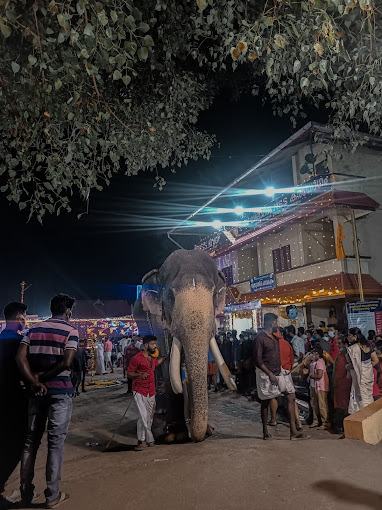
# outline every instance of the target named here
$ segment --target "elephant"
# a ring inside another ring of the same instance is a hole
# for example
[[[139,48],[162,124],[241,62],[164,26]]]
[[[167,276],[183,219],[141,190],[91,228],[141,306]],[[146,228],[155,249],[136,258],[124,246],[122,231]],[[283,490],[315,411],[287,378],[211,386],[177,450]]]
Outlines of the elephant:
[[[188,393],[184,395],[190,412],[187,422],[189,437],[194,441],[201,441],[205,439],[208,427],[207,361],[209,348],[227,385],[231,390],[235,390],[236,386],[228,368],[223,359],[215,339],[216,328],[215,321],[216,314],[223,312],[225,307],[226,283],[224,274],[219,270],[209,254],[201,250],[180,250],[175,251],[168,257],[160,268],[153,270],[143,278],[141,295],[143,310],[156,317],[159,324],[170,332],[173,338],[169,366],[170,383],[174,394]],[[181,369],[182,350],[183,350],[187,376],[186,381],[182,382]]]

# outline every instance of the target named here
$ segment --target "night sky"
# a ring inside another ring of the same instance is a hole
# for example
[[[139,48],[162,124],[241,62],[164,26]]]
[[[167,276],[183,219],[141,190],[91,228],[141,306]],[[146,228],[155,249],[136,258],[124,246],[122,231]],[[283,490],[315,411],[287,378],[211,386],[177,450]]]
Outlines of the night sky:
[[[33,286],[26,293],[25,301],[28,305],[28,314],[48,315],[50,297],[59,292],[67,293],[79,299],[131,299],[134,295],[131,286],[139,284],[142,277],[147,271],[159,266],[176,247],[167,238],[167,228],[163,230],[152,229],[136,231],[137,222],[143,216],[163,217],[176,216],[181,219],[191,212],[257,161],[294,132],[287,118],[274,117],[270,108],[261,106],[258,98],[247,96],[235,102],[220,97],[212,108],[201,116],[199,127],[217,135],[220,146],[215,147],[210,161],[200,160],[178,170],[176,174],[166,171],[160,172],[168,182],[161,192],[154,188],[154,173],[143,173],[135,177],[119,176],[113,178],[111,186],[101,192],[92,192],[89,215],[77,220],[77,214],[83,210],[77,208],[69,215],[46,217],[42,227],[35,219],[27,224],[27,213],[20,213],[15,205],[10,205],[4,196],[0,196],[1,227],[2,231],[0,307],[12,300],[20,300],[20,282],[24,280]],[[251,182],[251,187],[283,186],[290,183],[290,171],[281,171],[276,175],[267,175],[265,179]]]

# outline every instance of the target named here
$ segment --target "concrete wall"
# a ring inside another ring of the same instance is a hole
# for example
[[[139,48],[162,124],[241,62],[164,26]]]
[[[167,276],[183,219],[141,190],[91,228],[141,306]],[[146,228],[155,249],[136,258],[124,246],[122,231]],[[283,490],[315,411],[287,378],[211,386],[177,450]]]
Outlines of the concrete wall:
[[[301,235],[301,229],[299,225],[295,224],[278,233],[268,235],[258,241],[258,257],[259,275],[270,273],[274,271],[273,264],[272,250],[280,248],[287,245],[290,245],[291,253],[291,262],[292,268],[304,265],[304,253]]]
[[[338,159],[329,159],[329,168],[335,172],[349,174],[355,177],[336,176],[337,183],[336,188],[347,191],[358,191],[364,193],[382,205],[382,151],[365,146],[359,147],[353,154],[347,151],[337,144],[335,151],[342,157]],[[372,256],[369,266],[370,273],[378,282],[382,283],[382,265],[379,260],[382,249],[382,207],[379,210],[357,220],[358,237],[360,241],[360,256]],[[309,143],[292,157],[294,184],[301,184],[308,180],[309,175],[301,175],[299,171],[304,162],[305,155],[311,151]],[[342,219],[341,223],[343,227],[345,236],[344,247],[346,255],[354,255],[353,239],[351,223]],[[319,154],[323,149],[323,144],[313,144],[313,154]],[[366,178],[360,179],[355,176],[361,176]]]

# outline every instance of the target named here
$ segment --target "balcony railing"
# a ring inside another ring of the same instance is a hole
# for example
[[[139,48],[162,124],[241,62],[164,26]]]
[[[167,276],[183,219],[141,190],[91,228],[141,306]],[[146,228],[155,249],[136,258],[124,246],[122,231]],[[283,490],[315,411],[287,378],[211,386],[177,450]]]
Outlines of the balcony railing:
[[[338,274],[342,272],[350,274],[357,274],[356,260],[351,257],[347,257],[339,261],[336,259],[332,259],[292,269],[275,275],[276,279],[276,286],[279,287],[321,278]],[[250,281],[245,281],[234,285],[241,294],[250,293]],[[361,258],[361,268],[363,274],[369,274],[369,258]]]

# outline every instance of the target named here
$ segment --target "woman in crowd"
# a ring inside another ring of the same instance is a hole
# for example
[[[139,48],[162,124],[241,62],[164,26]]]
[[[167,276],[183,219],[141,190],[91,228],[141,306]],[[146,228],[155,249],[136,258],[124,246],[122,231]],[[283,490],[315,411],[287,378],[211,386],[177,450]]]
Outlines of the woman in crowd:
[[[346,367],[347,363],[346,354],[347,353],[348,341],[343,335],[338,335],[337,340],[337,344],[340,351],[334,362],[333,375],[334,412],[334,425],[338,432],[343,432],[343,423],[344,419],[348,414],[349,401],[352,382]]]
[[[313,358],[310,369],[309,382],[314,382],[314,389],[312,406],[315,412],[314,415],[314,420],[318,419],[318,422],[313,422],[310,428],[317,427],[321,421],[321,424],[318,428],[322,430],[326,430],[330,429],[329,414],[328,402],[329,382],[326,366],[324,359],[323,349],[320,345],[316,345],[313,349]]]
[[[350,362],[350,371],[352,382],[349,405],[348,412],[352,414],[365,407],[373,402],[373,388],[374,380],[373,367],[378,364],[378,358],[367,339],[363,335],[359,328],[351,328],[348,335],[348,339],[350,346],[347,351]]]

